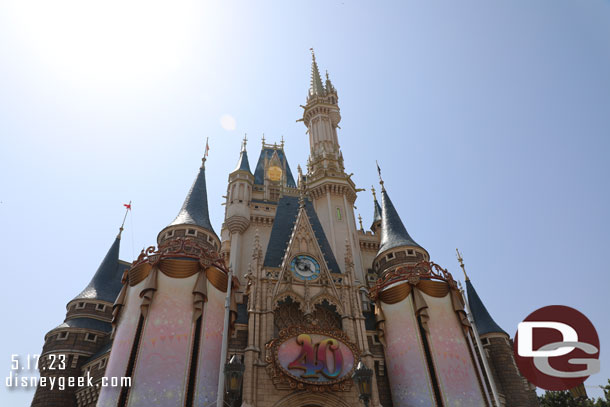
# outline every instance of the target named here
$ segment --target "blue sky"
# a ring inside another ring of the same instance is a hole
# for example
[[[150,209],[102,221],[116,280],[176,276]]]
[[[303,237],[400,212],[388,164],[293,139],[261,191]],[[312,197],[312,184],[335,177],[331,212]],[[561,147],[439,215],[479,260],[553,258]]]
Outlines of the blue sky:
[[[609,190],[610,110],[610,2],[593,0],[370,2],[340,1],[284,2],[104,1],[15,1],[0,4],[0,212],[3,282],[0,293],[5,331],[0,337],[0,375],[3,379],[10,371],[10,355],[40,353],[45,332],[64,321],[66,303],[86,285],[115,237],[123,215],[123,202],[134,201],[122,243],[121,258],[131,261],[143,247],[154,244],[158,232],[174,218],[197,171],[207,136],[211,147],[207,173],[211,217],[216,232],[220,231],[227,177],[237,161],[241,138],[248,132],[251,165],[258,157],[262,132],[269,142],[286,139],[286,153],[293,170],[307,160],[308,142],[300,117],[309,83],[311,46],[315,48],[321,70],[327,69],[339,93],[342,118],[339,138],[347,167],[358,187],[366,188],[355,203],[367,226],[372,220],[371,184],[377,185],[375,160],[379,161],[389,193],[412,237],[429,251],[433,260],[461,278],[454,249],[460,247],[473,283],[499,325],[513,334],[518,323],[538,307],[557,303],[574,307],[589,317],[600,333],[602,371],[585,382],[591,395],[610,375],[608,301],[609,273],[606,256],[610,241]],[[0,389],[0,405],[28,405],[34,391],[4,389]],[[220,125],[223,114],[235,118],[235,130]]]

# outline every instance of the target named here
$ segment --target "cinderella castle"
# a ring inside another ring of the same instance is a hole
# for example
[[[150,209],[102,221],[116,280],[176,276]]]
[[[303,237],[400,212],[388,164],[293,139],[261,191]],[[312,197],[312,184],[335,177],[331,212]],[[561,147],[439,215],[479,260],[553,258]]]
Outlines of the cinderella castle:
[[[234,170],[228,176],[224,224],[216,231],[209,219],[206,187],[205,156],[179,214],[157,235],[157,242],[131,263],[119,260],[120,232],[85,289],[68,303],[65,321],[46,334],[39,367],[41,376],[90,377],[93,385],[69,386],[62,390],[38,387],[32,402],[32,407],[198,407],[227,405],[249,407],[379,406],[390,407],[469,407],[490,406],[529,407],[538,405],[534,387],[521,376],[514,362],[511,338],[492,318],[465,272],[465,288],[447,270],[433,262],[427,250],[411,236],[389,195],[402,185],[385,185],[380,175],[379,200],[373,188],[374,211],[370,230],[365,230],[360,217],[358,224],[353,209],[359,190],[346,171],[337,130],[341,119],[337,92],[327,73],[323,81],[313,54],[311,81],[301,120],[309,137],[310,154],[304,172],[299,165],[293,174],[282,143],[262,143],[255,166],[251,166],[244,141]],[[64,361],[59,369],[50,365],[57,360]]]

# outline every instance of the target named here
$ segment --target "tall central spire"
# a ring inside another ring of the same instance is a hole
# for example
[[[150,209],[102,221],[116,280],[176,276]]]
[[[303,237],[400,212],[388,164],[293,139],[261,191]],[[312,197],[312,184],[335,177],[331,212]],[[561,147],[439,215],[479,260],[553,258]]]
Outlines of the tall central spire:
[[[333,176],[345,176],[342,156],[338,140],[337,131],[338,125],[341,119],[337,92],[330,80],[328,73],[326,75],[326,86],[323,83],[313,49],[312,50],[311,80],[307,98],[307,103],[304,109],[302,121],[308,129],[310,144],[310,153],[308,169],[308,176],[319,177],[325,174]]]
[[[326,91],[323,85],[318,66],[316,61],[315,54],[313,48],[309,48],[312,54],[311,80],[309,95],[310,97],[321,96],[326,96]]]

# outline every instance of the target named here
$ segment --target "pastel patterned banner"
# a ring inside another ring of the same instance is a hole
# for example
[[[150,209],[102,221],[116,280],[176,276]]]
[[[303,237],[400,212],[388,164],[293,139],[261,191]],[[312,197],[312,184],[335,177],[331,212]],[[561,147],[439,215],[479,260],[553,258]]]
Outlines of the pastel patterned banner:
[[[129,287],[126,296],[125,305],[120,314],[117,328],[107,368],[105,373],[106,377],[121,377],[125,375],[126,370],[140,316],[140,305],[141,301],[139,294],[145,282],[142,282],[135,286]],[[99,407],[116,407],[119,397],[121,391],[121,387],[108,386],[102,388],[100,394],[97,405]]]
[[[411,293],[405,298],[396,304],[388,304],[380,302],[385,318],[386,361],[393,402],[394,407],[427,407],[435,405],[434,398],[423,348],[419,335],[418,324],[415,315]]]
[[[146,321],[139,351],[137,358],[128,405],[132,407],[147,407],[152,405],[160,407],[175,407],[183,405],[189,366],[192,335],[193,296],[192,292],[197,275],[181,279],[170,278],[159,272],[158,277],[158,289],[154,296]]]
[[[444,405],[448,407],[463,407],[482,406],[486,405],[479,383],[476,372],[461,325],[453,308],[451,298],[449,294],[442,298],[433,297],[422,293],[428,305],[428,313],[430,317],[428,325],[430,331],[429,338],[431,350],[440,384]]]
[[[201,338],[201,347],[198,361],[197,381],[195,398],[197,406],[208,406],[216,400],[221,356],[222,337],[224,321],[224,302],[227,294],[217,290],[208,280],[207,285],[208,299],[204,306],[202,333]]]

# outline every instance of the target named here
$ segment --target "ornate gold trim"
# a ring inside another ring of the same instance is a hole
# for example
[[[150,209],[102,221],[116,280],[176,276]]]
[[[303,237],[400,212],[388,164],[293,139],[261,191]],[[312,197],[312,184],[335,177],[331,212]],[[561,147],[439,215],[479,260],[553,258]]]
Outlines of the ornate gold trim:
[[[401,301],[409,295],[412,291],[411,286],[408,282],[405,282],[386,289],[379,294],[379,299],[383,302],[389,304],[393,304],[397,303]]]
[[[195,274],[200,270],[200,266],[199,262],[193,260],[183,259],[173,259],[163,259],[160,261],[159,268],[166,276],[174,278],[187,278]]]
[[[226,288],[228,271],[225,266],[222,255],[212,249],[189,238],[177,237],[179,238],[170,239],[159,245],[157,250],[153,245],[142,251],[134,263],[128,273],[129,285],[134,286],[147,278],[152,268],[156,265],[164,275],[175,278],[186,278],[196,274],[199,270],[206,269],[212,266],[219,273],[225,275],[223,284],[221,277],[216,278],[212,283],[216,282],[215,286],[221,291],[226,292]]]
[[[416,287],[423,292],[428,295],[438,298],[442,298],[446,296],[449,292],[450,288],[446,282],[427,280],[421,280],[417,283]]]
[[[383,277],[378,279],[375,284],[370,290],[369,297],[375,302],[380,294],[389,286],[401,281],[406,281],[413,285],[417,285],[426,280],[438,280],[447,283],[450,289],[457,289],[457,284],[449,272],[433,262],[423,261],[418,263],[400,266],[389,272],[385,273]]]
[[[140,264],[131,268],[128,273],[129,286],[134,286],[138,284],[146,278],[152,268],[151,264],[145,263]]]
[[[222,292],[226,292],[227,290],[228,276],[223,271],[216,267],[212,266],[206,269],[206,274],[207,278],[213,286]]]

